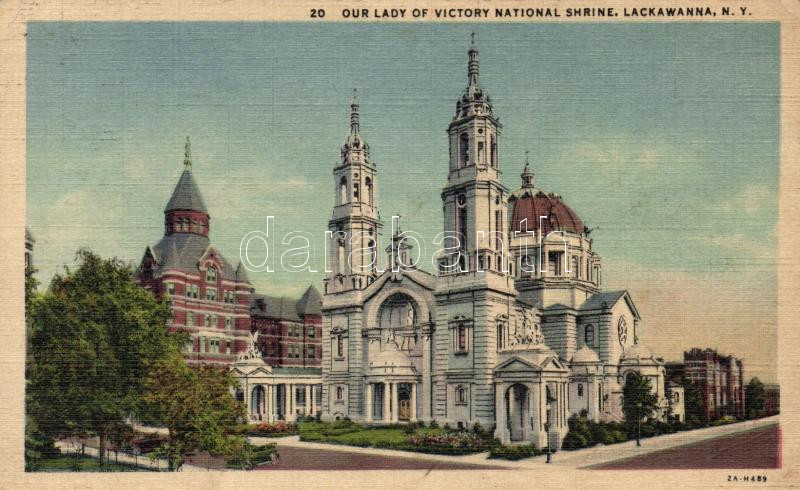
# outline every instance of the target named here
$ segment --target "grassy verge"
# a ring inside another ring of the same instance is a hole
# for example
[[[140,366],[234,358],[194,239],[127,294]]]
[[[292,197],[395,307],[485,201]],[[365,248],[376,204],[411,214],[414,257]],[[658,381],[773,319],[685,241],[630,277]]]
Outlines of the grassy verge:
[[[90,456],[70,454],[63,454],[54,457],[38,460],[36,465],[33,470],[37,472],[116,472],[139,471],[155,471],[150,469],[122,463],[108,462],[101,462],[97,459]]]

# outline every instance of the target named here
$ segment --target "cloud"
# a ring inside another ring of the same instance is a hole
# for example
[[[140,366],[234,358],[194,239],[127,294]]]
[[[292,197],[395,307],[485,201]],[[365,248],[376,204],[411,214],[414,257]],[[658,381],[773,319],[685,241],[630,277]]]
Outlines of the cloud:
[[[743,212],[747,217],[754,217],[763,210],[772,210],[777,204],[777,191],[770,189],[767,185],[759,184],[752,184],[745,187],[743,190],[713,204],[710,208],[732,214]]]

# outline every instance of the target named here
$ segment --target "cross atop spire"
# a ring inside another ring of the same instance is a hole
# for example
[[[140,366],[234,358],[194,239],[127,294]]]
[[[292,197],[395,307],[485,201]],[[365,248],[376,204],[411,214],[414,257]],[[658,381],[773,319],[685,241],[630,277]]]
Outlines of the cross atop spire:
[[[184,163],[185,169],[190,170],[191,170],[192,166],[191,155],[191,146],[189,136],[186,137],[185,150],[185,154]]]

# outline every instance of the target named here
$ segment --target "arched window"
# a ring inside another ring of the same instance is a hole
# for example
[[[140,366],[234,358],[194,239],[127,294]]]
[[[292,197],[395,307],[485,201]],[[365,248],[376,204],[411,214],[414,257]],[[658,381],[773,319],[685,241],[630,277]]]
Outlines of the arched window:
[[[373,195],[373,189],[372,182],[370,177],[366,177],[365,179],[365,183],[367,192],[368,203],[370,206],[374,206]]]
[[[470,164],[469,157],[469,137],[467,133],[463,133],[460,135],[459,150],[459,155],[460,157],[459,166],[462,167],[468,166]]]
[[[586,345],[591,346],[595,345],[594,344],[594,339],[595,335],[594,326],[592,325],[587,325],[585,328],[585,341]]]
[[[339,357],[343,357],[343,336],[338,334],[337,339],[337,356]]]
[[[339,400],[343,400],[343,387],[339,386],[337,386],[336,391],[336,399]]]
[[[505,348],[505,342],[506,336],[505,325],[503,321],[499,321],[497,324],[497,345],[499,350]]]
[[[360,183],[354,183],[353,188],[353,198],[356,202],[359,198]]]
[[[571,271],[575,278],[579,278],[579,272],[578,257],[576,256],[572,256],[571,261]]]
[[[344,274],[344,268],[346,260],[345,255],[345,247],[344,240],[337,240],[337,274]]]
[[[577,396],[582,397],[583,397],[583,384],[581,383],[580,382],[577,386]]]
[[[347,177],[342,177],[340,181],[339,192],[339,204],[344,204],[348,202],[347,195]]]
[[[456,402],[459,404],[467,404],[467,392],[466,388],[462,386],[458,386],[456,390]]]
[[[680,394],[677,392],[676,391],[673,395],[674,400],[677,404],[680,400]]]
[[[368,244],[369,250],[369,254],[368,259],[369,271],[377,269],[376,256],[376,245],[374,241],[370,240]]]
[[[457,328],[457,346],[459,351],[465,351],[467,348],[466,332],[466,328],[463,324],[459,324]]]
[[[494,135],[491,136],[490,153],[490,159],[492,167],[497,167],[497,144],[496,139]]]
[[[217,276],[217,270],[215,266],[211,265],[207,267],[206,274],[206,282],[216,282]]]

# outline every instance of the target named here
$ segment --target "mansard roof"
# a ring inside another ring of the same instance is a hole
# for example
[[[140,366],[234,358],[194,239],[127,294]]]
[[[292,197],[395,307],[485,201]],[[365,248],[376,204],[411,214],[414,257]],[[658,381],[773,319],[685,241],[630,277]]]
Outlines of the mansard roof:
[[[197,211],[208,215],[208,212],[190,168],[184,169],[169,201],[165,209],[165,213],[176,210],[182,210]]]
[[[199,262],[211,246],[208,237],[191,233],[173,233],[163,237],[155,246],[149,247],[160,270],[175,269],[188,273],[197,273]],[[221,272],[224,279],[235,280],[235,271],[232,266],[218,251],[214,250],[222,266]]]

